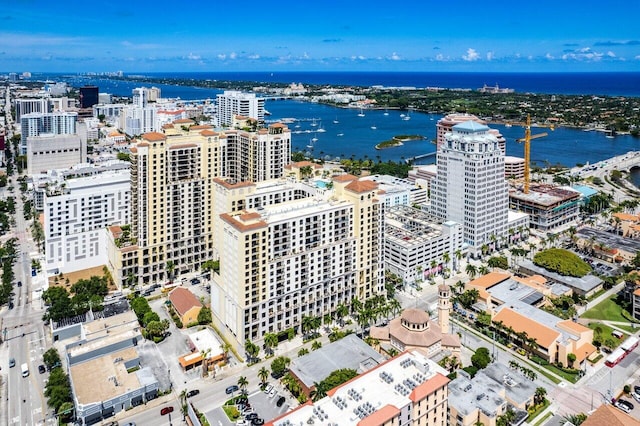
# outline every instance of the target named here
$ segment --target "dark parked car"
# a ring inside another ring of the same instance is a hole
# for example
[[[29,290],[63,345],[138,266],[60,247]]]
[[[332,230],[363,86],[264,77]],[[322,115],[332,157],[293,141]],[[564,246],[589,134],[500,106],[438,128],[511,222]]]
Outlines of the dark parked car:
[[[22,287],[22,282],[20,281],[18,281],[17,284],[18,287]]]
[[[194,278],[192,279],[191,280],[191,284],[194,285],[200,284],[200,280],[198,278]]]
[[[161,415],[165,415],[170,413],[174,411],[174,408],[171,406],[167,406],[169,407],[163,407],[161,410]]]
[[[227,386],[226,391],[225,389],[226,394],[230,394],[239,390],[239,387],[236,385],[232,385],[228,387]]]
[[[16,364],[15,357],[14,359],[13,357],[9,359],[9,367],[11,368],[15,366]]]
[[[264,425],[264,420],[261,418],[256,418],[252,420],[252,424],[253,426],[257,426]]]
[[[280,396],[276,403],[277,408],[278,407],[281,407],[284,403],[286,400],[286,398],[284,396]]]
[[[629,413],[632,409],[633,411],[634,405],[630,402],[625,400],[619,399],[614,403],[616,407],[627,413]]]
[[[40,374],[44,374],[46,371],[46,370],[45,366],[41,364],[41,365],[38,366],[38,369]]]
[[[198,395],[200,393],[198,389],[195,389],[191,390],[186,393],[186,397],[190,397]]]
[[[246,420],[252,420],[258,418],[258,414],[254,412],[248,413],[245,417]]]
[[[640,394],[640,386],[634,386],[634,391],[639,394]]]

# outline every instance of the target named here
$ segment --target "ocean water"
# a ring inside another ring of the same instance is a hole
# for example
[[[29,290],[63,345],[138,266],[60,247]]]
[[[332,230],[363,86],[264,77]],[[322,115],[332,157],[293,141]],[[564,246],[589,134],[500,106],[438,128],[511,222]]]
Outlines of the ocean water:
[[[306,151],[318,158],[332,159],[349,157],[399,161],[434,152],[435,126],[440,115],[410,112],[410,120],[404,120],[399,116],[407,111],[366,110],[364,118],[358,116],[359,110],[332,107],[327,105],[290,100],[280,101],[267,101],[266,108],[272,115],[267,117],[271,122],[289,118],[296,119],[288,125],[292,131],[293,150]],[[430,86],[472,88],[495,84],[521,92],[640,96],[640,73],[567,73],[561,74],[531,73],[340,73],[186,73],[154,74],[154,76],[179,78],[268,82],[300,82],[304,84],[347,84],[365,86],[378,84],[386,86]],[[533,129],[532,134],[547,132],[549,136],[532,141],[531,156],[533,163],[541,166],[560,164],[567,166],[597,162],[630,151],[640,150],[640,139],[622,135],[609,140],[602,132],[585,132],[579,129],[559,128],[554,131],[546,129]],[[76,86],[91,84],[99,85],[100,91],[129,97],[133,88],[153,84],[80,76],[63,79]],[[187,100],[200,99],[214,99],[221,90],[161,84],[154,84],[162,89],[162,96]],[[523,157],[523,145],[514,141],[524,136],[524,129],[516,126],[508,128],[502,125],[488,124],[493,128],[500,130],[507,140],[507,155]],[[426,139],[406,142],[403,146],[375,151],[375,145],[396,135],[421,135]],[[421,164],[431,163],[436,159],[432,156],[415,162]],[[61,76],[46,76],[53,79]]]
[[[177,73],[145,73],[150,77],[204,80],[246,81],[268,83],[292,83],[367,86],[379,85],[396,87],[405,86],[422,88],[427,87],[460,88],[476,89],[486,85],[492,86],[497,84],[501,87],[513,89],[521,93],[544,93],[582,95],[602,95],[640,97],[640,72],[562,73],[471,73],[449,72],[215,72]],[[106,87],[110,85],[109,79],[89,78],[81,76],[71,76],[70,80],[80,83],[95,84]],[[49,78],[56,81],[64,77],[59,74],[34,74],[33,78]],[[131,95],[117,87],[113,94]],[[132,87],[140,87],[141,83],[134,84]]]

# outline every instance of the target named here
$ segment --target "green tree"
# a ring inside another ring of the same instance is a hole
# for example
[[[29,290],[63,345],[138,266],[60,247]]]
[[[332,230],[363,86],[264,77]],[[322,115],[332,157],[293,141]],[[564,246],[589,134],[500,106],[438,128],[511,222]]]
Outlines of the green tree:
[[[169,260],[170,261],[167,261],[165,266],[171,285],[173,282],[174,274],[176,267],[175,263],[171,260]]]
[[[267,333],[264,335],[264,339],[265,351],[270,354],[273,353],[273,348],[277,346],[278,344],[278,337],[276,334],[272,333]]]
[[[58,351],[52,347],[43,354],[43,360],[48,370],[52,370],[52,369],[61,366],[61,360]]]
[[[314,340],[312,344],[311,349],[315,351],[316,350],[321,348],[322,347],[322,343],[320,341],[316,340]]]
[[[279,378],[283,376],[286,372],[290,363],[290,359],[283,356],[281,356],[274,359],[271,364],[271,368],[272,374],[275,378]]]
[[[472,356],[471,359],[472,365],[478,369],[484,369],[491,361],[491,357],[488,349],[484,347],[479,347]]]
[[[506,257],[502,256],[494,256],[490,258],[489,258],[487,262],[488,266],[492,268],[508,269],[508,261]]]
[[[563,420],[570,423],[575,426],[580,426],[587,419],[587,415],[583,413],[580,413],[576,414],[568,414],[563,417]]]
[[[243,392],[247,390],[246,389],[249,383],[246,377],[244,376],[240,376],[238,379],[237,383],[240,388]]]
[[[470,263],[468,263],[466,267],[465,271],[467,274],[471,279],[474,279],[477,273],[477,269],[476,266]]]
[[[258,376],[263,386],[263,388],[266,383],[267,379],[269,375],[269,372],[266,367],[262,366],[258,372]]]
[[[575,362],[577,358],[575,354],[571,353],[570,352],[567,356],[567,359],[569,367],[571,368],[573,367],[573,363]]]
[[[545,399],[547,392],[546,388],[542,387],[537,387],[534,396],[534,404],[537,405],[543,403]]]
[[[211,309],[207,307],[203,307],[198,314],[197,320],[199,324],[203,324],[202,325],[211,323],[212,319],[212,314]]]
[[[143,326],[147,326],[150,322],[154,321],[158,322],[160,321],[160,317],[157,313],[150,310],[144,314],[143,321],[142,320]]]
[[[304,347],[300,349],[297,354],[298,354],[298,357],[301,357],[309,353],[309,349]]]

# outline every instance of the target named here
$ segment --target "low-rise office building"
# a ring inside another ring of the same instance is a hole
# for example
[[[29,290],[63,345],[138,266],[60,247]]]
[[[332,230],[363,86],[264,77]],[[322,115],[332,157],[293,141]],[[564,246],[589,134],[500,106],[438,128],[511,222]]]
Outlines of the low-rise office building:
[[[397,356],[329,391],[325,397],[315,402],[310,401],[287,413],[266,423],[269,426],[289,426],[318,423],[344,426],[403,425],[441,426],[447,423],[448,385],[447,371],[417,351],[408,351]]]
[[[575,224],[578,218],[581,193],[567,187],[560,187],[556,185],[549,184],[531,183],[529,193],[525,193],[519,188],[511,187],[509,190],[509,208],[513,210],[529,214],[530,218],[530,227],[543,232],[555,231]]]
[[[26,144],[27,168],[27,173],[31,175],[37,173],[46,173],[47,170],[68,168],[80,163],[86,163],[87,159],[87,144],[81,140],[80,136],[76,134],[60,135],[46,134],[42,134],[38,136],[29,137]]]

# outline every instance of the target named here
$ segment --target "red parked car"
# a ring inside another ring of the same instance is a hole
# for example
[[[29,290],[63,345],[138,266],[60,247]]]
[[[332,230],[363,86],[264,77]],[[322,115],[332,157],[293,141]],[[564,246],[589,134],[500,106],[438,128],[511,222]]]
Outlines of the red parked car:
[[[169,407],[163,407],[161,410],[161,415],[165,415],[170,413],[174,411],[174,408],[171,406],[167,406]]]

